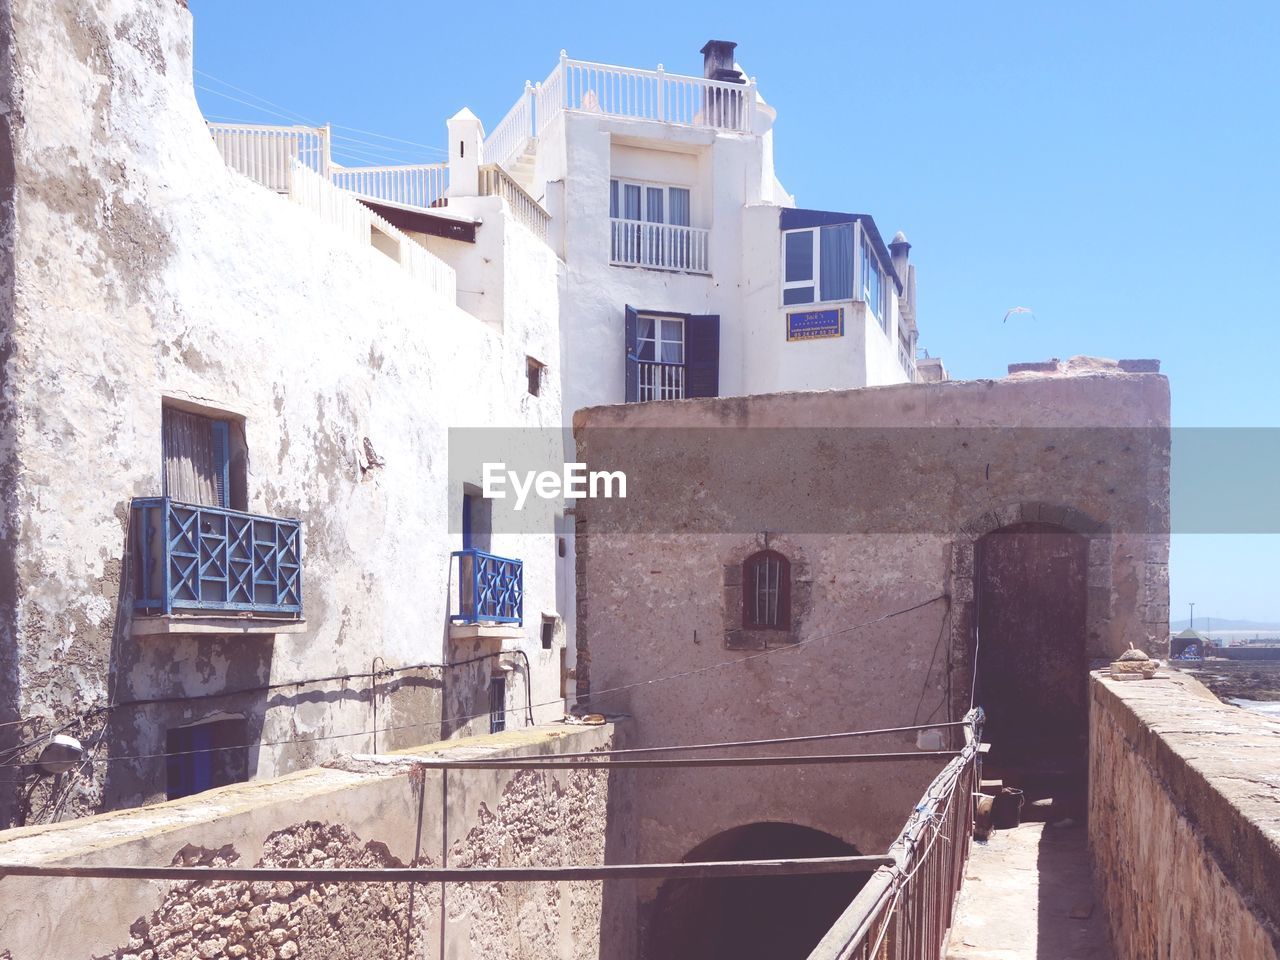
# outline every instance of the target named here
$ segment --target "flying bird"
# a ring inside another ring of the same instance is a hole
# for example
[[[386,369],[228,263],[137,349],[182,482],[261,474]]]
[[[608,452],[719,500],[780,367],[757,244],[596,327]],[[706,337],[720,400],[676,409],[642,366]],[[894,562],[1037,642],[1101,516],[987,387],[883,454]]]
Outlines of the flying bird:
[[[1034,312],[1029,308],[1021,306],[1015,306],[1007,311],[1002,321],[1006,323],[1010,316],[1024,314],[1029,315],[1034,318]]]

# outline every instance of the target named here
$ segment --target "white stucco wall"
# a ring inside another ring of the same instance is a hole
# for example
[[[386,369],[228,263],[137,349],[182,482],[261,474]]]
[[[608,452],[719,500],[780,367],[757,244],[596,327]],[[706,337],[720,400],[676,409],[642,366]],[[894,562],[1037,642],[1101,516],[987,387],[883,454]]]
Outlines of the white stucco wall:
[[[561,326],[566,419],[583,406],[624,401],[624,307],[721,316],[720,396],[812,389],[829,389],[902,382],[906,378],[897,360],[895,299],[888,337],[874,322],[864,323],[862,303],[847,303],[845,337],[815,342],[786,342],[786,311],[781,304],[781,253],[780,210],[795,203],[778,182],[773,166],[773,109],[758,103],[759,131],[748,135],[581,112],[562,113],[539,135],[533,192],[555,196],[563,229],[564,282],[561,293]],[[710,229],[710,276],[610,265],[609,179],[690,187],[692,227]]]
[[[523,228],[491,212],[479,233],[503,249],[500,314],[480,319],[438,298],[372,247],[360,247],[304,210],[227,169],[209,139],[192,92],[192,17],[174,0],[15,1],[11,6],[17,240],[14,250],[14,345],[7,386],[17,419],[20,472],[9,507],[17,518],[15,673],[0,682],[18,690],[22,715],[64,721],[89,704],[146,697],[199,694],[324,675],[368,672],[375,656],[391,667],[449,659],[447,589],[448,551],[459,548],[460,489],[452,488],[446,468],[448,426],[556,426],[562,421],[556,377],[537,399],[527,392],[526,355],[559,369],[556,258]],[[234,639],[129,636],[125,617],[130,597],[125,531],[130,497],[160,494],[161,402],[169,396],[246,418],[249,511],[303,519],[306,633]],[[165,729],[214,713],[245,712],[260,741],[303,741],[260,750],[250,765],[259,776],[285,772],[352,749],[368,749],[371,719],[366,687],[353,683],[275,692],[266,697],[119,711],[103,738],[100,755],[149,755],[164,750]],[[536,699],[558,689],[558,651],[541,651],[538,613],[555,610],[555,548],[550,514],[542,535],[493,545],[525,560],[527,648],[536,670]],[[406,728],[379,738],[379,746],[430,741],[439,721],[439,677],[427,670],[383,689],[377,721]],[[103,764],[108,804],[132,802],[164,792],[164,760]],[[361,471],[358,453],[366,436],[386,465]],[[87,781],[81,806],[99,802],[102,776]],[[97,736],[101,723],[80,730],[88,741]]]

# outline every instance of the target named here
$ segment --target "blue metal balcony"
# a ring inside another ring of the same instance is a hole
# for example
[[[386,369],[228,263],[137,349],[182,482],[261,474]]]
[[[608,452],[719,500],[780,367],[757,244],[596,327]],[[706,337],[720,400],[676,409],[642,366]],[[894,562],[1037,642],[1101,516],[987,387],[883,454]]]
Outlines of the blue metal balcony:
[[[466,624],[495,623],[522,624],[523,610],[523,561],[496,556],[473,548],[455,552],[450,556],[457,560],[455,581],[458,585],[459,610],[450,614],[450,622]]]
[[[139,573],[135,611],[155,615],[170,615],[176,612],[245,612],[276,617],[302,617],[301,523],[297,520],[258,516],[222,508],[188,504],[161,497],[135,499],[132,503],[133,536]]]

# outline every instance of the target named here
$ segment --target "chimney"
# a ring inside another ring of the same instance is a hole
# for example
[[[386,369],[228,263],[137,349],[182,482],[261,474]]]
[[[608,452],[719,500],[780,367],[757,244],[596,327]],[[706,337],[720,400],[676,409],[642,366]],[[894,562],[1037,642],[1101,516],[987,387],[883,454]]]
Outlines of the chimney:
[[[484,133],[482,124],[472,111],[465,107],[447,120],[449,184],[447,194],[450,198],[477,196],[479,191],[479,178],[478,169],[482,162],[481,157]]]
[[[909,253],[911,246],[903,232],[898,231],[889,245],[893,268],[903,286],[903,296],[901,300],[904,318],[913,329],[916,323],[915,308],[915,267],[909,264]]]
[[[704,78],[741,83],[746,82],[744,77],[734,66],[734,51],[737,45],[735,42],[720,40],[709,40],[700,51],[704,57]]]
[[[905,286],[907,279],[907,271],[909,252],[911,245],[907,240],[903,232],[898,231],[889,245],[894,271]]]

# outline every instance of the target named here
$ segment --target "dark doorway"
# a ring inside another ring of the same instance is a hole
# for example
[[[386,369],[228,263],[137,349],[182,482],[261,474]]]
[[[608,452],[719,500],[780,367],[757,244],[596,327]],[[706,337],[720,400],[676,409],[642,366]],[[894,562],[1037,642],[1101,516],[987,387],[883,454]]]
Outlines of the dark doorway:
[[[644,957],[658,960],[804,960],[865,883],[867,874],[699,880],[670,880],[663,884],[653,905]],[[763,822],[727,830],[694,848],[684,859],[688,862],[857,855],[857,849],[822,831],[787,823]]]
[[[1020,523],[987,534],[977,544],[977,666],[976,702],[986,710],[985,741],[991,744],[985,775],[1005,780],[1004,785],[1023,789],[1029,801],[1052,799],[1075,814],[1087,777],[1087,663],[1085,651],[1088,545],[1086,537],[1046,523]]]

